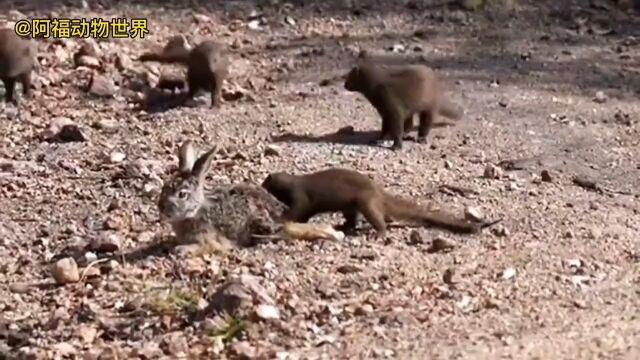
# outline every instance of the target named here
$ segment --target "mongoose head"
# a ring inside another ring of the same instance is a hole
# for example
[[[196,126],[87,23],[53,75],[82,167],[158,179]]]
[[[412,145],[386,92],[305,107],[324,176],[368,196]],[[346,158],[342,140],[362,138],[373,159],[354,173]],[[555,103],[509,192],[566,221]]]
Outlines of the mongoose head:
[[[344,84],[344,88],[349,91],[359,91],[360,85],[362,81],[361,78],[361,69],[359,65],[354,67],[353,67],[346,76],[346,79]]]
[[[278,172],[269,174],[263,182],[261,186],[270,193],[276,198],[287,206],[291,206],[292,201],[291,196],[291,186],[293,185],[294,177],[288,173],[282,172]]]

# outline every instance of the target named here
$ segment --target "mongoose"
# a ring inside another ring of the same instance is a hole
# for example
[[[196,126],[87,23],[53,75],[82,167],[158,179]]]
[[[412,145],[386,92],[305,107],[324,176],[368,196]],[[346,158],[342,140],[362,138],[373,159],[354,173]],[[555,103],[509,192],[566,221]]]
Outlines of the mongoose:
[[[14,99],[14,90],[16,81],[21,83],[24,97],[28,97],[30,93],[31,83],[31,73],[35,65],[36,46],[34,41],[22,38],[16,34],[13,28],[4,28],[0,30],[0,78],[4,84],[5,90],[5,101],[17,103]]]
[[[282,215],[285,220],[305,223],[315,215],[328,212],[342,212],[346,223],[338,227],[342,230],[353,230],[356,226],[358,213],[362,214],[375,229],[379,237],[384,237],[386,233],[387,223],[394,220],[409,221],[421,224],[434,226],[460,233],[474,233],[499,221],[488,223],[476,223],[464,220],[442,211],[426,209],[415,203],[390,194],[365,175],[355,171],[341,168],[331,168],[321,171],[304,175],[294,175],[284,172],[272,173],[263,181],[262,186],[275,197],[289,207]]]
[[[379,144],[390,135],[394,141],[391,150],[398,150],[402,148],[403,137],[413,126],[413,116],[417,113],[420,119],[418,130],[417,142],[425,143],[436,116],[442,115],[453,120],[459,120],[462,115],[461,110],[447,99],[444,93],[444,86],[431,68],[424,65],[382,66],[369,63],[354,66],[346,76],[344,87],[348,91],[361,93],[375,107],[382,119],[381,135],[371,143]]]
[[[211,92],[211,107],[219,107],[221,98],[221,90],[223,81],[229,74],[229,64],[228,54],[224,46],[211,40],[206,40],[201,42],[192,49],[185,48],[175,49],[170,52],[151,52],[143,54],[139,58],[140,61],[155,61],[165,63],[179,63],[187,66],[187,80],[188,90],[187,99],[193,98],[196,92],[201,89]]]

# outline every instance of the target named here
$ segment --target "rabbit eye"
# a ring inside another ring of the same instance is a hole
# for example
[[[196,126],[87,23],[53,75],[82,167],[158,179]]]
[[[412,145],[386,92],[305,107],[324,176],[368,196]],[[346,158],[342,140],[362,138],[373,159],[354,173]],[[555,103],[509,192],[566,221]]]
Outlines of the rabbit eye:
[[[189,192],[185,190],[181,190],[183,191],[178,192],[178,198],[183,199],[187,198],[187,197],[189,193]]]

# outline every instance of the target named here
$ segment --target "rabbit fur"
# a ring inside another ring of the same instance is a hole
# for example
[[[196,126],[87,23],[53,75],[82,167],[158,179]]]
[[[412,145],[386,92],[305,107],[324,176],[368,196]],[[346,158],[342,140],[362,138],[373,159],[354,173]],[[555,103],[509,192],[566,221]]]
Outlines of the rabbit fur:
[[[281,215],[286,207],[260,186],[248,183],[225,185],[217,185],[210,189],[205,189],[205,179],[210,169],[216,148],[214,148],[200,155],[192,141],[186,141],[178,149],[179,167],[177,172],[164,183],[158,202],[158,207],[161,219],[171,224],[181,248],[176,250],[192,252],[197,249],[206,252],[222,252],[237,246],[253,246],[259,238],[276,234],[281,227]]]

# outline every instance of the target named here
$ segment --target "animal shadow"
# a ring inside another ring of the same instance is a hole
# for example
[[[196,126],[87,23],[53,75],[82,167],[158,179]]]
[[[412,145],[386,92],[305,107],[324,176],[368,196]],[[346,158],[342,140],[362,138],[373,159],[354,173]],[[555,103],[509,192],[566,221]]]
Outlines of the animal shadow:
[[[362,145],[375,146],[372,142],[378,138],[379,134],[379,130],[355,131],[351,125],[340,129],[336,132],[317,136],[309,135],[300,135],[291,133],[287,133],[273,137],[272,142],[288,142],[311,143],[330,143],[348,145]],[[453,126],[453,124],[445,122],[433,123],[433,128]],[[416,141],[415,136],[408,134],[404,137],[404,141]],[[415,126],[409,131],[414,131],[417,129]],[[378,145],[379,147],[383,147],[382,145]]]

